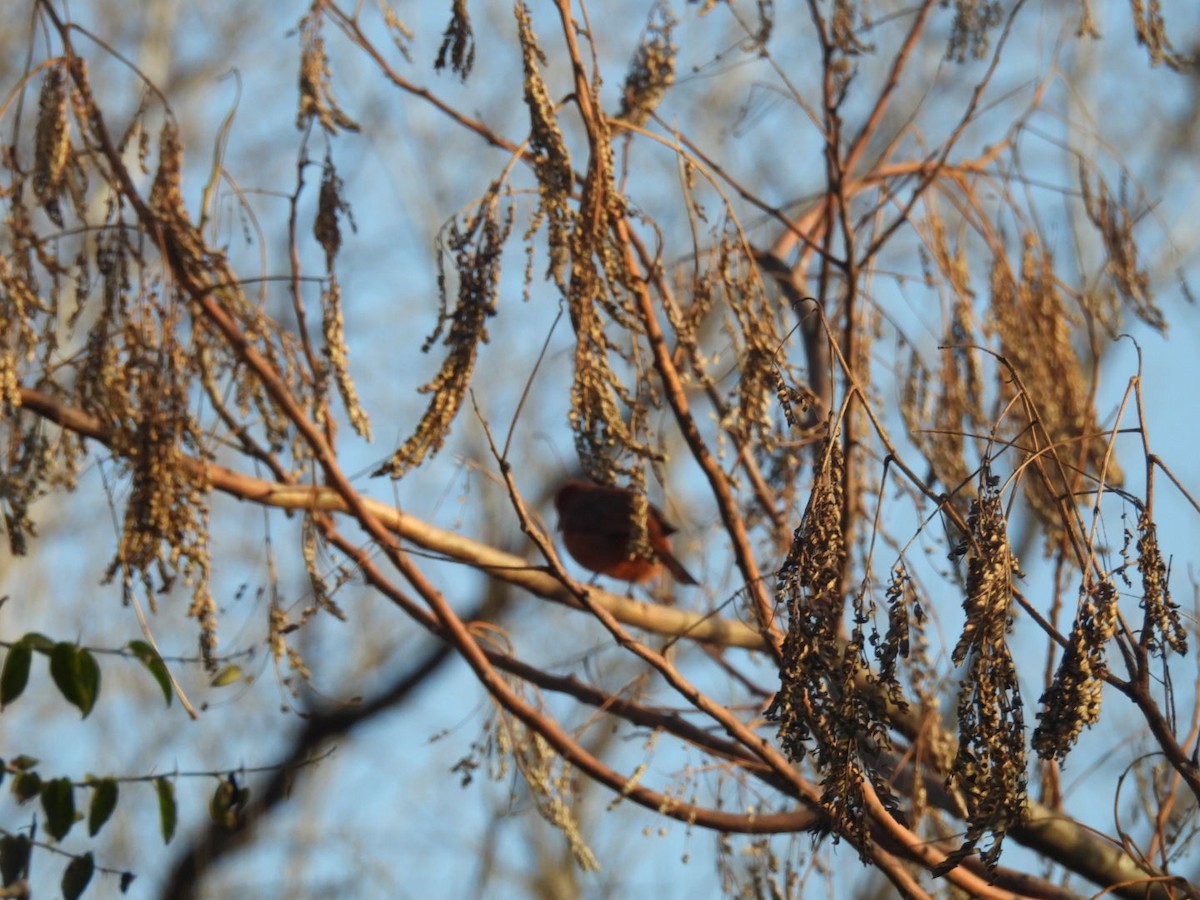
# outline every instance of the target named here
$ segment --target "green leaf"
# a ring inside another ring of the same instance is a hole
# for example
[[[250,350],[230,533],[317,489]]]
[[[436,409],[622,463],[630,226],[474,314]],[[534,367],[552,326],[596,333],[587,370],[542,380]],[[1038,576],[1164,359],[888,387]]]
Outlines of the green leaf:
[[[46,829],[55,840],[61,842],[76,821],[73,794],[73,786],[69,778],[57,778],[44,783],[41,793],[42,806],[47,818]]]
[[[120,891],[122,894],[126,894],[136,877],[136,874],[132,872],[127,871],[120,874]]]
[[[244,824],[244,811],[250,797],[249,789],[239,787],[235,778],[232,774],[220,781],[210,801],[209,809],[212,820],[226,829],[233,830]]]
[[[18,802],[22,804],[38,796],[42,788],[42,782],[39,775],[35,772],[21,771],[14,776],[11,789]]]
[[[233,809],[237,793],[236,784],[230,779],[221,779],[210,801],[210,816],[214,822],[228,829],[234,828],[236,824],[236,815]]]
[[[30,854],[31,843],[28,837],[24,835],[7,835],[0,839],[0,875],[4,886],[8,886],[21,877],[27,872]]]
[[[100,676],[99,668],[90,652],[67,642],[61,642],[55,645],[50,655],[50,668],[52,677],[65,699],[80,709],[85,718],[93,708],[99,690]]]
[[[21,638],[20,643],[28,645],[31,649],[48,656],[56,645],[54,641],[42,634],[37,632],[28,632]]]
[[[27,685],[32,657],[32,648],[22,640],[10,647],[6,655],[3,668],[0,672],[0,708],[7,706],[21,695]]]
[[[74,705],[78,706],[78,693],[76,681],[76,674],[77,658],[75,645],[64,642],[55,645],[50,654],[50,669],[52,678],[66,700]]]
[[[139,659],[158,683],[163,693],[166,704],[169,708],[172,702],[173,694],[170,678],[166,665],[158,653],[146,642],[138,640],[128,642],[127,649]]]
[[[11,760],[10,765],[15,769],[19,771],[26,771],[33,768],[38,764],[39,759],[23,754],[22,754]]]
[[[118,801],[119,791],[117,782],[112,777],[95,781],[92,785],[93,792],[88,815],[89,836],[94,837],[110,817]]]
[[[239,666],[235,664],[229,664],[221,669],[212,679],[210,683],[212,687],[223,687],[237,682],[242,676],[242,672]]]
[[[85,718],[91,712],[98,697],[101,677],[99,667],[93,654],[85,649],[79,649],[77,653],[79,680],[80,708]]]
[[[88,852],[82,856],[73,858],[64,871],[61,883],[62,893],[64,900],[77,900],[86,888],[92,877],[95,867],[92,853]]]
[[[174,835],[177,822],[177,809],[175,798],[174,784],[163,776],[155,779],[154,783],[159,805],[161,827],[164,843],[169,843]]]

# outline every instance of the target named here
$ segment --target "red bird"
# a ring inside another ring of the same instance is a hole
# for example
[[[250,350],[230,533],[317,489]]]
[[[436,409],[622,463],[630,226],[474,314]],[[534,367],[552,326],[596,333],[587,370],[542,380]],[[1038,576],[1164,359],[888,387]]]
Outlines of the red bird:
[[[642,583],[655,576],[665,567],[679,584],[694,585],[698,583],[672,553],[668,536],[676,531],[656,506],[649,505],[646,525],[647,539],[654,558],[648,559],[632,555],[631,544],[634,532],[634,492],[623,488],[606,486],[584,480],[569,480],[559,490],[555,499],[564,545],[572,557],[582,566],[594,572],[631,583]]]

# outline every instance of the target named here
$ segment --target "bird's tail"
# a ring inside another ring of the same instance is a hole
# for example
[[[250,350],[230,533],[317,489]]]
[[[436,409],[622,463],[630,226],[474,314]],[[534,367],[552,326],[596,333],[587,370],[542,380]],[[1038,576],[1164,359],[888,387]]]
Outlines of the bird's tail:
[[[661,560],[671,573],[673,577],[678,583],[686,585],[698,585],[697,581],[679,561],[669,552],[660,553]]]

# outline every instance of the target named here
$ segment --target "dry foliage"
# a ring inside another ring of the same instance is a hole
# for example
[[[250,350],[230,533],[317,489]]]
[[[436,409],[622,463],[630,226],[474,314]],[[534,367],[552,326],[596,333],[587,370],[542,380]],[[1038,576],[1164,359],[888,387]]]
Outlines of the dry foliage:
[[[1028,108],[999,135],[983,101],[1014,40],[1038,27],[1033,3],[923,0],[905,9],[849,0],[786,9],[811,20],[807,50],[776,46],[784,4],[689,3],[682,13],[655,4],[625,76],[608,68],[600,10],[564,0],[514,5],[512,47],[528,124],[508,137],[393,69],[362,7],[316,0],[299,23],[298,130],[324,147],[310,230],[298,226],[303,174],[292,197],[286,309],[268,310],[202,208],[173,107],[153,88],[123,133],[88,72],[93,48],[47,1],[30,4],[54,51],[28,68],[17,88],[38,103],[0,108],[14,138],[3,159],[4,242],[0,260],[0,499],[13,555],[32,551],[37,498],[71,489],[90,458],[111,460],[118,533],[108,576],[164,618],[173,584],[186,585],[204,665],[219,668],[221,623],[210,586],[213,491],[307,516],[300,557],[311,576],[313,602],[297,615],[270,602],[267,645],[293,697],[318,666],[297,640],[324,612],[354,622],[354,607],[334,600],[348,582],[361,581],[395,604],[397,628],[422,627],[465,661],[494,702],[484,745],[498,779],[512,766],[584,870],[614,864],[593,850],[575,808],[585,779],[659,816],[719,834],[722,887],[733,896],[804,896],[821,873],[809,835],[846,842],[903,895],[1063,897],[1105,888],[1114,896],[1187,897],[1200,891],[1175,864],[1164,812],[1143,839],[1085,828],[1059,792],[1058,767],[1115,702],[1138,715],[1155,758],[1145,773],[1165,805],[1200,798],[1194,739],[1170,685],[1195,678],[1191,628],[1173,598],[1155,516],[1156,457],[1136,378],[1116,420],[1096,407],[1105,343],[1133,321],[1166,330],[1138,230],[1149,201],[1107,186],[1099,159],[1078,154],[1077,241],[1101,262],[1051,248],[1022,163],[1022,142],[1045,97],[1045,82],[1030,88]],[[370,440],[347,333],[360,307],[337,276],[354,198],[336,164],[340,142],[367,128],[334,99],[339,53],[357,53],[404,102],[435,104],[469,140],[500,149],[503,162],[475,176],[479,198],[439,233],[437,326],[422,344],[405,333],[400,350],[441,354],[424,410],[377,473],[410,480],[455,442],[499,379],[528,380],[525,394],[565,405],[579,467],[591,478],[637,489],[695,472],[708,584],[673,607],[642,603],[576,581],[522,491],[549,486],[504,442],[489,464],[537,552],[533,564],[375,501],[343,466],[339,422]],[[737,53],[769,61],[798,117],[796,146],[815,147],[798,201],[740,177],[677,107],[688,23],[723,15]],[[414,548],[475,567],[491,583],[569,607],[587,625],[556,649],[603,644],[606,663],[641,673],[619,687],[504,639],[450,602],[462,585],[426,567]],[[649,735],[647,757],[669,740],[704,761],[668,777],[652,765],[627,772],[582,738],[597,723]],[[922,135],[915,124],[925,53],[973,79],[948,128]],[[469,89],[489,45],[466,3],[454,0],[435,60]],[[1152,64],[1189,72],[1157,4],[1131,3],[1129,16]],[[902,284],[919,262],[934,340],[923,340],[887,285]],[[504,372],[481,364],[493,321],[525,316],[530,339],[504,348]],[[678,168],[670,213],[631,169],[661,156]],[[1055,567],[1054,596],[1025,597],[1017,548]],[[541,340],[565,334],[570,379],[540,378]],[[1003,864],[1012,840],[1044,860],[1035,877]],[[379,21],[405,57],[417,37],[390,10]],[[524,253],[524,299],[505,295],[504,265]],[[312,233],[321,289],[307,286],[300,235]],[[1118,552],[1104,545],[1115,515],[1132,517]],[[787,74],[796,55],[820,62],[802,86]],[[1095,29],[1085,2],[1073,41]],[[918,560],[931,545],[948,567]]]

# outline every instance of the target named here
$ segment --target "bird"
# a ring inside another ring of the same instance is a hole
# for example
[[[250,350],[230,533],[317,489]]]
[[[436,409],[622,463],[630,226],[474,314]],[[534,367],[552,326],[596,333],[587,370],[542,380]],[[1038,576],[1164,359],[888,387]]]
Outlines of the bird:
[[[564,483],[555,496],[555,506],[559,515],[559,526],[566,549],[579,564],[593,572],[631,583],[642,583],[656,576],[665,567],[679,584],[694,585],[698,583],[673,554],[668,536],[677,530],[653,504],[647,506],[646,536],[654,558],[643,558],[633,553],[635,494],[632,490],[573,478]]]

